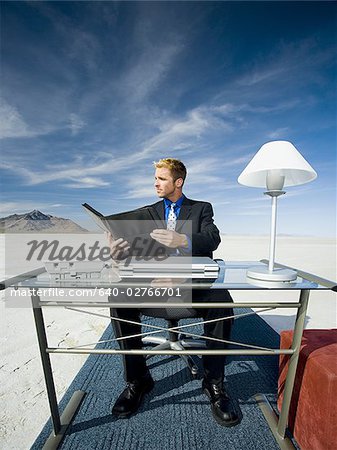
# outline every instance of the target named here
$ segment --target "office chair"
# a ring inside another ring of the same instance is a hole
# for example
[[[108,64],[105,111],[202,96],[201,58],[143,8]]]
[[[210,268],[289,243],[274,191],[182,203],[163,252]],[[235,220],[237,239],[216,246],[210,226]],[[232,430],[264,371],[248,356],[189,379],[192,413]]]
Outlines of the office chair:
[[[206,343],[204,339],[199,339],[186,337],[183,333],[178,333],[168,330],[168,336],[155,336],[151,335],[143,337],[142,341],[144,345],[154,345],[154,350],[162,350],[166,349],[179,350],[184,350],[190,348],[195,348],[202,349],[206,348]],[[181,319],[200,317],[196,310],[184,308],[169,308],[165,310],[163,309],[154,308],[152,309],[142,309],[142,313],[147,316],[165,319],[167,322],[169,329],[178,327],[179,321]],[[198,378],[199,374],[198,357],[193,355],[178,355],[183,359],[190,371],[193,378]]]
[[[185,337],[184,333],[176,334],[178,333],[168,331],[168,337],[151,335],[143,337],[142,341],[144,345],[152,344],[156,346],[152,349],[163,349],[182,350],[190,348],[205,349],[206,347],[206,343],[205,339],[198,339],[190,337]],[[200,317],[200,312],[191,308],[175,308],[159,309],[151,308],[149,309],[142,309],[143,314],[151,317],[162,318],[166,320],[168,324],[168,328],[173,328],[178,327],[179,319],[195,318]],[[199,358],[192,355],[179,355],[185,362],[189,369],[193,378],[198,378],[199,373],[198,362]],[[219,265],[220,270],[218,278],[223,280],[224,276],[224,262],[220,259],[216,259]],[[209,279],[210,283],[216,279]]]

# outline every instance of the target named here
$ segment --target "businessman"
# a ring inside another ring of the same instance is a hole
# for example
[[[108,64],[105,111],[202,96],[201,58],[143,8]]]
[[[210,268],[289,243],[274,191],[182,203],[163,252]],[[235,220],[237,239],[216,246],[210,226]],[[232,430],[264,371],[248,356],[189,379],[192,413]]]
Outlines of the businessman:
[[[153,216],[166,222],[166,229],[154,229],[150,236],[156,241],[175,254],[212,257],[212,253],[218,246],[220,242],[219,231],[213,221],[213,211],[210,203],[188,199],[182,192],[187,172],[183,163],[177,159],[167,158],[155,163],[155,179],[154,186],[160,201],[149,206]],[[224,377],[225,355],[203,355],[204,376],[202,386],[203,391],[209,398],[213,415],[216,421],[223,426],[230,427],[235,425],[239,422],[239,418],[233,407],[231,399],[225,390],[223,382]],[[146,365],[146,361],[143,355],[129,355],[124,355],[124,371],[127,385],[113,406],[112,413],[118,417],[128,417],[138,409],[145,394],[153,388],[154,382]],[[233,302],[228,290],[194,289],[192,293],[193,301]],[[228,340],[230,336],[231,326],[231,319],[204,324],[204,334],[217,339]],[[205,321],[232,315],[233,309],[217,308],[201,308],[195,312],[198,317],[202,317]],[[121,321],[113,320],[114,331],[117,337],[136,335],[141,332],[141,327],[136,324],[131,324]],[[112,310],[114,316],[123,320],[140,321],[141,311],[136,309],[120,308]],[[130,243],[121,239],[114,241],[110,234],[109,241],[112,255],[127,255],[130,250]],[[122,349],[143,348],[140,336],[119,341]],[[225,349],[225,343],[214,340],[206,340],[207,349]],[[187,221],[191,221],[193,228],[185,235],[183,224]]]

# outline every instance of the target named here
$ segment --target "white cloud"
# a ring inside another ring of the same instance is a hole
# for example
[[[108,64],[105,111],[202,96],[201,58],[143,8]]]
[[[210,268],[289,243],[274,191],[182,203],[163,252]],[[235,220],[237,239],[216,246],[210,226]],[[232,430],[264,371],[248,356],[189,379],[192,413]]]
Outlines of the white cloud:
[[[264,216],[269,216],[268,211],[254,210],[243,210],[241,211],[233,211],[231,212],[231,216],[259,216],[259,217],[263,215]]]
[[[277,65],[273,67],[269,67],[255,68],[250,72],[242,77],[238,82],[239,85],[250,86],[269,80],[275,79],[279,79],[286,70],[287,72],[287,66],[277,64]]]
[[[28,185],[36,185],[56,181],[70,181],[65,186],[75,188],[103,187],[111,184],[101,177],[110,176],[115,173],[119,174],[126,169],[136,167],[139,172],[139,162],[146,160],[153,155],[157,155],[159,151],[170,149],[170,153],[188,151],[189,158],[188,171],[191,176],[189,180],[190,184],[200,183],[200,176],[204,183],[212,183],[223,182],[222,178],[214,175],[219,166],[229,166],[240,164],[242,159],[223,161],[208,158],[205,168],[205,161],[200,162],[200,157],[194,160],[192,150],[198,143],[199,153],[204,146],[202,139],[210,132],[218,131],[222,125],[222,132],[227,132],[230,128],[224,121],[219,125],[218,111],[211,107],[204,106],[193,109],[180,119],[163,120],[159,125],[159,132],[150,139],[144,142],[142,150],[135,149],[133,153],[127,153],[122,156],[115,157],[107,152],[99,154],[99,159],[96,152],[89,158],[78,157],[74,156],[72,161],[60,164],[47,164],[41,169],[19,166],[15,163],[10,161],[2,163],[2,167],[22,176]],[[71,113],[70,117],[72,130],[74,134],[86,124],[76,115]],[[136,184],[138,190],[143,186],[141,182]],[[130,195],[137,195],[130,190]]]
[[[64,186],[66,187],[79,189],[88,188],[94,188],[108,186],[111,184],[107,182],[106,182],[99,178],[89,177],[80,177],[82,178],[75,179],[74,178],[73,183],[65,184]]]
[[[142,49],[138,61],[135,62],[130,70],[123,75],[119,88],[127,94],[128,101],[131,103],[143,101],[149,94],[153,92],[165,76],[170,68],[174,59],[182,49],[181,45],[171,44],[167,44],[163,46],[156,45],[155,43],[147,43]]]
[[[71,130],[72,135],[77,135],[80,130],[85,126],[85,123],[77,114],[71,113],[69,117],[69,121],[70,123],[69,127]]]
[[[60,207],[65,205],[59,204],[51,204],[43,202],[35,201],[37,202],[25,201],[20,202],[0,202],[0,214],[4,216],[6,215],[26,213],[35,209],[41,210],[43,212],[47,212],[51,209]]]
[[[129,172],[123,176],[123,180],[122,182],[125,189],[122,195],[123,198],[156,198],[154,187],[154,167],[150,164],[148,165],[139,167],[136,173],[134,175],[133,171]]]
[[[22,117],[19,112],[16,108],[10,105],[3,99],[0,102],[0,138],[26,137],[31,137],[36,134],[31,130]]]
[[[139,198],[142,199],[155,198],[156,195],[153,186],[145,186],[141,186],[136,188],[131,189],[125,193],[124,198],[133,199]]]
[[[50,164],[41,170],[19,167],[15,164],[10,162],[0,164],[0,167],[15,172],[23,177],[28,185],[37,185],[52,181],[69,180],[72,184],[68,187],[90,187],[105,186],[111,184],[96,176],[110,175],[130,166],[130,156],[126,156],[121,158],[117,158],[113,157],[107,158],[102,162],[94,164],[89,161],[83,162],[83,158],[77,158],[66,165],[54,165]]]
[[[288,127],[284,127],[282,128],[278,128],[268,134],[267,135],[268,138],[275,139],[281,138],[286,136],[290,134],[290,128]]]
[[[315,39],[310,37],[296,42],[293,44],[286,44],[282,43],[277,47],[274,48],[272,53],[263,60],[255,60],[253,67],[237,80],[237,85],[250,87],[259,85],[266,90],[266,82],[278,82],[281,80],[286,84],[291,83],[294,85],[300,82],[302,86],[305,78],[306,82],[314,81],[323,82],[319,70],[320,66],[328,61],[333,61],[335,57],[335,53],[333,47],[323,50],[319,47],[319,43]]]
[[[31,138],[47,134],[53,131],[57,128],[48,125],[41,127],[34,127],[27,124],[17,108],[11,105],[2,98],[0,101],[0,139],[9,138]]]
[[[215,113],[216,111],[213,107],[209,107],[205,105],[193,109],[187,112],[184,118],[174,119],[165,118],[159,127],[160,131],[145,143],[142,151],[138,156],[144,156],[160,150],[169,149],[173,151],[184,149],[184,143],[188,138],[192,143],[190,141],[187,148],[191,148],[193,142],[197,141],[208,132],[217,131],[227,132],[232,131],[232,127],[230,123],[219,119]]]
[[[87,70],[95,72],[97,70],[98,60],[101,54],[100,52],[101,48],[98,40],[95,34],[90,32],[87,27],[83,26],[85,24],[76,24],[67,14],[62,12],[59,8],[55,8],[52,2],[30,2],[30,5],[38,10],[39,14],[42,14],[50,23],[54,29],[60,43],[60,51],[62,51],[66,57],[82,65]]]

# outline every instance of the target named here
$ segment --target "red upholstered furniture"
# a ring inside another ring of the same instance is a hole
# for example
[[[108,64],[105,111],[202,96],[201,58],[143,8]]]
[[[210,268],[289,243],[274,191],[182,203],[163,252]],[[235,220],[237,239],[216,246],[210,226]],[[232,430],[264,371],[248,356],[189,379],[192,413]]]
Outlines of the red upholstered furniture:
[[[302,450],[335,450],[337,446],[337,329],[329,330],[304,330],[294,389],[289,414],[288,427]],[[278,394],[278,408],[281,409],[285,379],[287,375],[289,355],[280,355]],[[281,334],[281,348],[290,348],[293,332],[284,330]]]

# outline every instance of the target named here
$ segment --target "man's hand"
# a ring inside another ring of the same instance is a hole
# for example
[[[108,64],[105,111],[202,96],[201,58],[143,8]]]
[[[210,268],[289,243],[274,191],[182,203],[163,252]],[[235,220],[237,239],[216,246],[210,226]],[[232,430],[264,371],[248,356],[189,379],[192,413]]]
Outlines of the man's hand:
[[[187,236],[184,234],[180,234],[174,231],[170,230],[159,229],[155,229],[150,235],[153,239],[166,246],[170,248],[186,248],[188,247],[188,243]]]
[[[108,245],[109,243],[111,258],[117,260],[126,257],[127,253],[130,248],[130,244],[126,241],[121,238],[114,240],[111,234],[112,233],[107,233]]]

